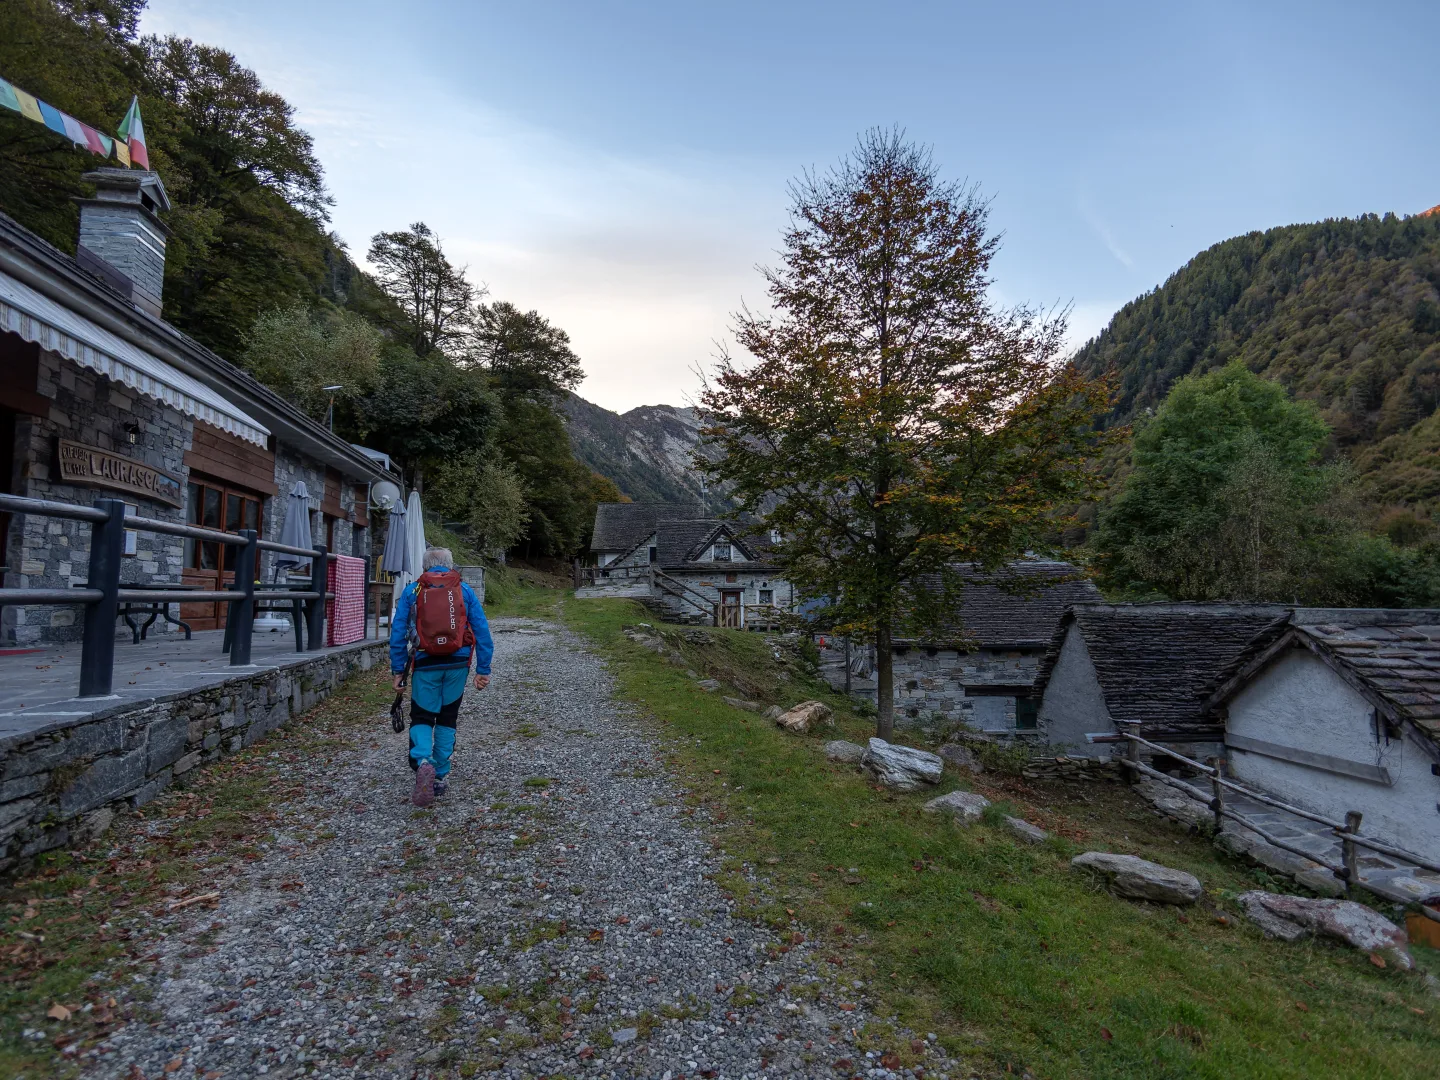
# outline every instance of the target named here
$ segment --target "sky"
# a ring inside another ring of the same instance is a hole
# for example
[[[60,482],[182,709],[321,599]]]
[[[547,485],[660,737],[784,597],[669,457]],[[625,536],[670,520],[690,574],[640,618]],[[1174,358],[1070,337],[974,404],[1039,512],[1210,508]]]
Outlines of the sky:
[[[872,3],[826,2],[442,2],[438,0],[151,0],[142,31],[179,34],[228,49],[296,107],[298,123],[312,134],[335,201],[331,225],[361,262],[372,234],[424,220],[443,238],[446,253],[494,297],[537,310],[569,333],[587,374],[580,395],[614,410],[690,402],[742,305],[765,306],[759,266],[774,263],[787,217],[789,179],[840,160],[866,128],[898,126],[930,148],[945,178],[978,182],[1003,243],[993,268],[996,303],[1071,306],[1071,345],[1090,339],[1125,302],[1157,286],[1198,252],[1237,233],[1370,212],[1416,213],[1440,202],[1433,11],[1427,3],[1142,2]]]

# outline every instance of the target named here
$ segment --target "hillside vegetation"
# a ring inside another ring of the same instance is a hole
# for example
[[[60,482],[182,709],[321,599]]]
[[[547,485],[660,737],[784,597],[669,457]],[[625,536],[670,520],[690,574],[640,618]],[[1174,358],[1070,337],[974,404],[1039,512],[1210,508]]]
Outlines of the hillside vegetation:
[[[1178,378],[1238,360],[1262,376],[1280,382],[1298,398],[1313,402],[1332,431],[1335,448],[1352,459],[1377,501],[1433,508],[1440,496],[1440,422],[1434,415],[1440,400],[1440,215],[1365,217],[1280,227],[1229,239],[1197,255],[1157,289],[1126,305],[1098,337],[1081,349],[1075,361],[1084,373],[1097,374],[1113,367],[1118,377],[1118,400],[1108,422],[1120,424],[1143,418],[1159,405]]]

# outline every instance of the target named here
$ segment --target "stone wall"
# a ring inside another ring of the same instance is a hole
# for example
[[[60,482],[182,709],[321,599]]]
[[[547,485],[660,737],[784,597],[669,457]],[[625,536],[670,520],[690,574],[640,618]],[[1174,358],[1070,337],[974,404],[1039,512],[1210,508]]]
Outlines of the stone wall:
[[[1022,775],[1029,779],[1087,781],[1092,782],[1118,782],[1126,778],[1118,760],[1101,760],[1091,757],[1056,756],[1031,758],[1022,768]]]
[[[1042,656],[1039,651],[981,649],[966,651],[919,646],[896,647],[893,658],[896,715],[915,721],[937,716],[981,730],[998,731],[1015,729],[1015,698],[1006,694],[967,694],[967,687],[1008,687],[1032,685]]]
[[[304,481],[309,495],[312,543],[324,543],[326,539],[325,519],[321,507],[325,491],[325,468],[322,463],[300,454],[282,444],[276,448],[275,482],[279,493],[268,501],[265,512],[264,539],[279,542],[289,496],[297,482]],[[335,524],[333,553],[361,557],[369,557],[369,531],[343,519],[338,519]],[[348,480],[341,485],[340,506],[348,512],[358,509],[354,483]],[[262,580],[272,580],[274,554],[262,554]]]
[[[40,351],[37,391],[55,402],[48,417],[17,416],[16,457],[20,494],[35,498],[90,505],[100,498],[119,498],[137,507],[139,515],[181,523],[184,511],[131,494],[58,482],[56,439],[64,438],[126,456],[181,477],[185,476],[184,456],[191,438],[192,422],[178,411],[51,352]],[[19,572],[7,576],[6,585],[31,588],[68,588],[88,581],[90,523],[31,515],[14,515],[8,546]],[[80,606],[5,607],[0,640],[26,645],[80,640],[84,612]],[[137,555],[122,560],[121,583],[181,582],[183,539],[137,531]],[[133,445],[125,429],[128,424],[138,428]],[[117,634],[130,632],[117,621]]]
[[[368,642],[230,680],[215,686],[138,704],[131,703],[47,730],[0,737],[0,870],[8,869],[19,860],[96,835],[108,826],[116,811],[143,805],[202,765],[244,748],[325,699],[347,676],[385,662],[386,644]]]

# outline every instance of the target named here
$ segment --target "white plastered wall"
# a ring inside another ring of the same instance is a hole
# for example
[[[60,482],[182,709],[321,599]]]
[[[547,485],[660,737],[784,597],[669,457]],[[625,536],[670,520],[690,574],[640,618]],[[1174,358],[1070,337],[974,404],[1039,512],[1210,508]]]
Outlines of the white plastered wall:
[[[1039,706],[1038,724],[1049,745],[1070,755],[1109,759],[1112,755],[1111,744],[1088,744],[1084,738],[1087,733],[1112,732],[1117,728],[1111,718],[1082,633],[1077,624],[1071,622]]]
[[[1279,656],[1230,701],[1226,732],[1362,764],[1383,766],[1390,773],[1390,785],[1227,747],[1226,755],[1233,778],[1340,822],[1350,809],[1363,813],[1362,832],[1432,859],[1440,859],[1440,778],[1430,774],[1433,758],[1413,736],[1376,739],[1370,703],[1313,653],[1297,647]]]

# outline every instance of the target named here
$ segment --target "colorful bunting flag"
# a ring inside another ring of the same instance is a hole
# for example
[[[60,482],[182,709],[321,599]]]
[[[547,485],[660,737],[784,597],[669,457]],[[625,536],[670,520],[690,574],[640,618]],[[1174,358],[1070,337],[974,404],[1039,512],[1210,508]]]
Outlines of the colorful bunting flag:
[[[133,161],[148,169],[148,156],[145,149],[145,139],[138,108],[138,97],[134,98],[123,122],[119,139],[115,139],[36,98],[5,80],[0,79],[0,106],[15,111],[88,149],[93,153],[108,159],[112,152],[122,165],[129,167]]]
[[[130,158],[144,168],[149,169],[148,156],[143,125],[138,104],[138,96],[133,96],[131,104],[117,131],[118,138],[128,143]]]

